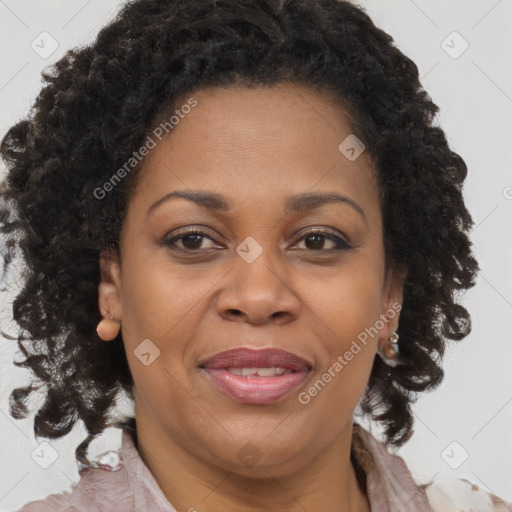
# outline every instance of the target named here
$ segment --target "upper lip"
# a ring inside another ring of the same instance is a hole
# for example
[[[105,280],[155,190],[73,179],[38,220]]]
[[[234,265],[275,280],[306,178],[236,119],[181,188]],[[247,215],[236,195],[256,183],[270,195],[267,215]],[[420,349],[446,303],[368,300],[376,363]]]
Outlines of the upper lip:
[[[218,353],[202,362],[199,367],[212,369],[243,368],[267,368],[278,367],[298,371],[309,371],[313,366],[303,358],[295,354],[279,349],[263,349],[237,348]]]

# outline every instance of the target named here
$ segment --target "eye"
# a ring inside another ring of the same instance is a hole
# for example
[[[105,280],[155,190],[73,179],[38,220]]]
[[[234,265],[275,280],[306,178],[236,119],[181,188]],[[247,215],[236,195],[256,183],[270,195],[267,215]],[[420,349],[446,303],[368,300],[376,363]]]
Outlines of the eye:
[[[182,231],[170,238],[166,238],[160,242],[163,246],[167,247],[174,251],[191,253],[209,249],[216,246],[206,247],[202,246],[205,240],[214,241],[208,234],[196,228],[191,228]],[[320,229],[309,229],[297,242],[304,241],[306,246],[303,250],[317,252],[327,252],[351,249],[352,246],[339,237],[328,231]],[[326,241],[334,243],[334,247],[324,248]],[[181,243],[181,247],[177,244]]]
[[[305,241],[306,248],[300,250],[310,250],[315,252],[324,251],[333,251],[353,248],[353,247],[339,237],[331,233],[331,232],[319,229],[312,229],[303,234],[299,241]],[[326,249],[323,247],[326,241],[326,240],[334,243],[334,247]]]
[[[203,250],[208,248],[202,247],[202,242],[205,240],[214,240],[205,233],[195,228],[190,229],[184,230],[171,238],[165,239],[161,242],[162,245],[181,252],[191,252]],[[181,242],[182,247],[178,246],[176,242]]]

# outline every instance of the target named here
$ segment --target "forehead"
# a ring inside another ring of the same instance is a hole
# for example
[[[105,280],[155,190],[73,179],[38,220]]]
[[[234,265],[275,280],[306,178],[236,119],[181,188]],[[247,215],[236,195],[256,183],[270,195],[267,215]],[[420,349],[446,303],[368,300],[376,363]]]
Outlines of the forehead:
[[[342,150],[354,137],[349,120],[343,108],[331,102],[330,97],[304,86],[281,84],[254,88],[236,87],[202,89],[182,98],[157,129],[150,133],[156,144],[144,160],[138,193],[153,199],[177,189],[206,189],[219,192],[232,198],[233,202],[250,200],[260,194],[278,200],[281,195],[330,190],[358,197],[361,202],[375,201],[377,192],[373,176],[373,164],[364,150],[356,159],[349,159]],[[183,107],[194,103],[194,108]]]

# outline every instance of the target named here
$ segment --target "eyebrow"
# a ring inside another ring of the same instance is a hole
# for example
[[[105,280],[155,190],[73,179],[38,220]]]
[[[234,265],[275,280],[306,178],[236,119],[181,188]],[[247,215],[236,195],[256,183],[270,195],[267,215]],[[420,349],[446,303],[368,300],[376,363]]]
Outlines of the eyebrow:
[[[329,192],[330,193],[305,193],[287,197],[285,201],[285,213],[303,213],[320,207],[326,204],[333,203],[342,203],[347,204],[360,214],[368,223],[364,210],[352,199],[341,194]],[[232,210],[232,205],[228,199],[221,194],[195,190],[176,190],[160,198],[149,207],[145,215],[148,216],[157,208],[164,203],[174,199],[180,198],[188,200],[208,210],[213,211],[226,212]]]

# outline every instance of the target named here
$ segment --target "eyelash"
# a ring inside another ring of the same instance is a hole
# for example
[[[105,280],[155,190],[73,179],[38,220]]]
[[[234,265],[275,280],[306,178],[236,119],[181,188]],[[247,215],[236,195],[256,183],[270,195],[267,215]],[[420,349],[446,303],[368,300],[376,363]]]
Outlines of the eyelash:
[[[319,229],[312,229],[302,234],[302,236],[296,241],[299,242],[310,236],[319,235],[336,243],[338,246],[330,249],[321,249],[317,250],[311,249],[301,249],[301,251],[307,251],[317,253],[330,253],[334,251],[348,250],[353,248],[353,246],[349,244],[339,237],[338,237],[327,231]],[[199,230],[196,228],[191,228],[181,232],[169,239],[162,240],[161,244],[173,251],[192,254],[193,253],[200,253],[203,249],[190,250],[192,249],[184,249],[176,247],[175,243],[185,237],[192,235],[198,235],[202,238],[206,238],[214,242],[216,242],[204,232]]]

